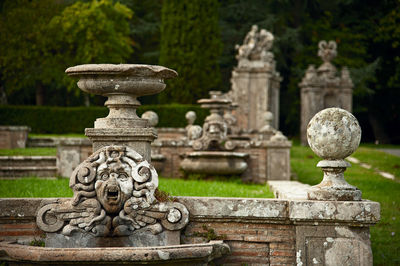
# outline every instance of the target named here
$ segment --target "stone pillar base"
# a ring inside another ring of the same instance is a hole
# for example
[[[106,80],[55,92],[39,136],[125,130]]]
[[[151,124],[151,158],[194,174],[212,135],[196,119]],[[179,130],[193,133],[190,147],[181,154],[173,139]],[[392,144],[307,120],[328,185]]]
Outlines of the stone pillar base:
[[[347,183],[347,182],[344,178],[344,172],[348,166],[350,168],[350,164],[344,160],[321,160],[317,165],[317,167],[321,167],[324,173],[323,179],[321,183],[317,185],[312,187],[308,192],[308,199],[313,200],[323,200],[346,201],[360,201],[362,192],[358,188]]]
[[[143,156],[143,158],[149,162],[151,161],[151,143],[157,136],[156,130],[153,128],[85,128],[85,135],[92,141],[93,145],[93,152],[105,146],[113,145],[117,145],[128,146],[130,147]]]
[[[312,187],[307,193],[308,199],[313,200],[317,200],[348,201],[360,201],[361,199],[362,193],[359,189],[355,188],[356,189],[334,188],[324,188]]]

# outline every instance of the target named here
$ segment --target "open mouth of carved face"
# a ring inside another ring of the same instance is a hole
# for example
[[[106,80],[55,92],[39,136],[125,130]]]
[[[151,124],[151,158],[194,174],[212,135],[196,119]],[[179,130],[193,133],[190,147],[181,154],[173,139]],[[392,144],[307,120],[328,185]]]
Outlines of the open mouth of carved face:
[[[120,199],[120,191],[119,187],[114,185],[109,185],[111,186],[107,186],[105,190],[105,196],[109,204],[115,204],[119,203]]]

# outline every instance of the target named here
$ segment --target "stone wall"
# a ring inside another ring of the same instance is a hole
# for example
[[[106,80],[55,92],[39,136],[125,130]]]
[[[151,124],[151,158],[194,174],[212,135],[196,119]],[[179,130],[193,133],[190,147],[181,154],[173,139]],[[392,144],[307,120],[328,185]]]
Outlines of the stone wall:
[[[307,140],[307,126],[312,117],[317,113],[325,108],[336,107],[352,112],[352,103],[353,85],[349,71],[345,66],[339,73],[331,61],[337,54],[336,50],[337,46],[335,41],[321,41],[319,44],[319,50],[318,54],[322,59],[324,63],[316,69],[314,65],[309,66],[302,80],[299,84],[301,91],[301,128],[300,126],[301,141],[302,145],[308,145]]]
[[[267,180],[290,180],[290,151],[291,143],[287,141],[278,142],[268,141],[257,141],[247,145],[239,145],[235,150],[235,152],[246,153],[250,155],[247,161],[248,166],[246,171],[242,175],[243,181],[257,183],[266,183]],[[152,145],[152,157],[156,154],[161,154],[164,156],[162,166],[158,169],[160,176],[171,177],[182,177],[183,173],[180,169],[180,165],[183,158],[183,154],[193,151],[192,147],[183,141],[157,140]]]
[[[274,118],[272,122],[272,126],[277,129],[279,128],[279,91],[281,79],[274,69],[235,68],[232,73],[231,84],[232,82],[232,88],[230,95],[233,101],[238,104],[238,108],[234,113],[238,120],[238,126],[243,129],[248,130],[257,130],[264,126],[264,122],[261,115],[268,111],[274,113]]]
[[[92,154],[92,142],[85,138],[63,138],[58,141],[57,150],[57,170],[58,168],[57,174],[60,176],[67,177],[71,176],[74,169],[84,160]]]
[[[299,200],[224,198],[186,197],[178,197],[178,201],[184,204],[190,212],[190,221],[181,236],[181,243],[201,243],[216,239],[222,239],[231,247],[231,254],[217,260],[216,264],[233,265],[261,265],[311,265],[319,263],[323,265],[372,265],[372,255],[369,236],[369,226],[373,225],[380,220],[380,207],[379,203],[366,200],[362,201],[321,201]],[[49,201],[49,199],[39,199],[0,199],[0,240],[16,240],[20,243],[28,243],[33,240],[40,240],[43,234],[36,226],[36,212],[43,201]]]
[[[168,128],[164,127],[162,128],[156,128],[158,136],[157,140],[158,139],[179,139],[185,137],[186,137],[186,130],[183,128]]]
[[[26,143],[28,138],[28,133],[30,130],[30,128],[26,126],[0,126],[0,149],[5,149],[24,148],[26,147]]]
[[[244,142],[234,151],[236,152],[249,153],[248,168],[242,176],[242,180],[257,183],[266,183],[267,180],[290,180],[290,151],[291,143],[288,141],[254,141],[249,145]],[[151,144],[152,152],[152,162],[160,175],[166,177],[182,177],[183,173],[180,168],[181,161],[183,160],[183,154],[193,151],[192,146],[188,145],[186,141],[180,140],[167,140],[162,138],[155,141]],[[71,139],[60,141],[58,146],[57,157],[58,174],[65,177],[70,176],[74,168],[91,154],[92,148],[90,141],[86,139]]]
[[[56,156],[0,156],[0,177],[5,178],[12,178],[32,176],[43,177],[55,177],[57,172],[56,161]]]

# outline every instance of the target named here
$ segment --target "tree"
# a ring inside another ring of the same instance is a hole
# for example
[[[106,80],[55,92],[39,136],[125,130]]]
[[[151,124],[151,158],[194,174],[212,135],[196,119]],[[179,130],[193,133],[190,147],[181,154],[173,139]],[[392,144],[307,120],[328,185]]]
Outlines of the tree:
[[[140,64],[151,64],[155,65],[159,63],[159,54],[161,16],[162,0],[121,0],[119,1],[127,6],[134,12],[135,16],[129,21],[131,26],[131,35],[134,40],[134,52],[129,61]]]
[[[47,48],[51,45],[52,39],[48,31],[48,25],[52,17],[61,11],[64,6],[53,0],[35,0],[31,1],[27,0],[11,0],[3,3],[0,19],[0,55],[1,81],[4,86],[7,93],[24,90],[26,95],[34,91],[36,95],[36,104],[41,105],[44,103],[43,95],[44,93],[44,86],[51,83],[53,73],[51,71],[53,62],[53,58]]]
[[[390,3],[385,7],[389,10],[385,16],[381,16],[377,24],[376,29],[376,33],[374,41],[375,47],[374,51],[379,51],[379,55],[381,62],[377,75],[376,87],[374,97],[369,98],[369,103],[373,112],[371,112],[382,125],[384,131],[387,132],[388,137],[387,142],[400,143],[400,106],[399,102],[400,96],[400,12],[400,0],[394,3]],[[382,139],[378,139],[382,143]]]
[[[197,100],[204,97],[208,97],[208,91],[218,89],[220,84],[220,74],[218,60],[222,46],[218,24],[218,4],[217,0],[194,0],[190,1],[168,0],[164,0],[162,10],[161,43],[159,63],[162,65],[174,69],[178,72],[179,77],[169,82],[168,89],[163,92],[159,95],[160,102],[165,103],[177,102],[184,103],[193,103]]]
[[[94,0],[87,3],[77,2],[70,6],[64,9],[62,13],[52,19],[49,25],[49,29],[54,35],[53,51],[55,55],[57,63],[58,73],[62,74],[59,80],[70,89],[79,92],[74,81],[68,77],[63,72],[67,67],[79,64],[100,63],[124,63],[133,51],[133,42],[129,36],[130,31],[128,19],[132,17],[132,11],[127,7],[119,3],[114,3],[110,0]],[[85,102],[88,106],[88,97]]]
[[[10,1],[2,6],[3,15],[0,19],[1,36],[0,56],[1,78],[7,92],[20,90],[29,92],[32,88],[36,88],[36,102],[39,106],[44,103],[44,90],[49,87],[53,89],[62,85],[79,94],[75,81],[65,75],[64,71],[67,67],[79,64],[92,63],[121,63],[126,61],[132,53],[133,42],[130,38],[129,20],[133,15],[130,9],[119,3],[115,3],[111,0],[94,0],[82,3],[78,1],[68,7],[64,4],[70,1],[38,0],[19,0],[15,2]]]

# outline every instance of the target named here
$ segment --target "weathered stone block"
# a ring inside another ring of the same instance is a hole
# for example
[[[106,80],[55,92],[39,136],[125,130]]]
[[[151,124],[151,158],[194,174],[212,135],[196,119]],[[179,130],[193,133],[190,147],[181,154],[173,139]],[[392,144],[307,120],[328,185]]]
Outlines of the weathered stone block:
[[[26,126],[0,126],[0,149],[5,149],[24,148],[26,147],[26,143],[28,138],[28,133],[30,130],[30,128]]]
[[[298,226],[296,229],[296,260],[298,265],[314,265],[318,264],[330,266],[339,265],[372,265],[372,254],[369,237],[369,227],[365,228],[342,226]]]

